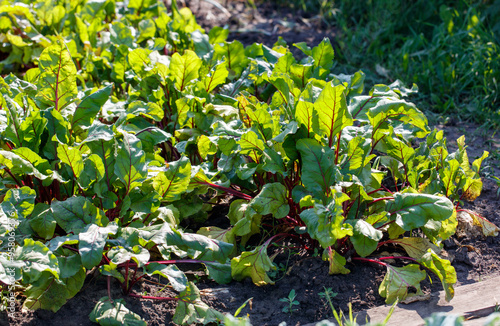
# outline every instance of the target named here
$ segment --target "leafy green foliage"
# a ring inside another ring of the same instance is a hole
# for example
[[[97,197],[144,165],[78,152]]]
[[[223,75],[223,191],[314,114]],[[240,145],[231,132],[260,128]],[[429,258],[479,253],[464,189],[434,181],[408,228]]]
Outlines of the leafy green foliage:
[[[284,298],[280,298],[279,301],[286,303],[287,305],[282,308],[282,311],[291,315],[297,309],[293,307],[296,306],[300,305],[299,301],[295,300],[296,298],[296,294],[294,289],[292,289],[289,294],[288,297]]]
[[[204,304],[196,287],[175,264],[192,263],[204,265],[208,276],[221,284],[250,277],[256,285],[273,284],[268,274],[276,268],[267,252],[271,243],[290,236],[309,249],[323,250],[331,274],[348,274],[347,262],[364,261],[381,263],[389,269],[379,291],[390,302],[406,297],[410,286],[416,289],[426,274],[417,264],[395,267],[368,257],[389,242],[404,247],[411,259],[436,274],[451,300],[456,276],[453,267],[438,254],[440,244],[455,232],[457,204],[476,198],[483,187],[478,171],[487,154],[470,164],[462,138],[457,152],[449,153],[442,132],[430,131],[424,114],[404,98],[412,92],[398,81],[390,85],[377,85],[363,96],[363,72],[348,76],[332,74],[334,51],[328,38],[310,50],[305,44],[297,45],[307,57],[298,62],[285,44],[272,48],[255,44],[246,48],[239,41],[227,42],[227,32],[217,27],[206,36],[187,7],[179,10],[174,2],[169,10],[160,2],[146,6],[132,0],[126,8],[113,2],[84,1],[51,7],[45,1],[26,9],[2,6],[1,20],[6,11],[31,22],[24,38],[5,37],[15,49],[4,64],[30,64],[22,79],[12,74],[0,79],[0,237],[0,280],[7,285],[15,281],[24,291],[26,308],[57,310],[81,290],[87,271],[93,269],[120,282],[125,294],[140,297],[132,289],[143,275],[161,275],[178,294],[168,299],[178,303],[174,322],[181,324],[206,323],[223,320],[224,316]],[[144,323],[118,300],[103,298],[91,314],[91,319],[104,325]],[[211,205],[218,204],[222,193],[234,197],[228,214],[229,228],[204,227]],[[401,235],[418,230],[426,237],[421,242]],[[14,255],[9,254],[8,238],[14,238]],[[11,20],[7,34],[19,30]],[[492,235],[497,230],[485,222]]]
[[[103,326],[124,325],[147,325],[146,321],[145,321],[138,315],[134,313],[129,311],[125,306],[125,302],[123,299],[113,300],[107,297],[104,297],[99,300],[94,309],[91,313],[89,317],[91,321]]]

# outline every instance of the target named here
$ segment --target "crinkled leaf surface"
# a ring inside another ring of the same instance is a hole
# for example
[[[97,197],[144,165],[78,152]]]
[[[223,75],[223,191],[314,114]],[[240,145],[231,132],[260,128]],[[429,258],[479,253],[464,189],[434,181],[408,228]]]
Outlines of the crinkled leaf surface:
[[[180,325],[191,325],[199,323],[206,324],[212,322],[220,321],[224,319],[224,315],[216,310],[211,308],[200,299],[200,292],[196,286],[191,282],[189,282],[186,290],[179,294],[178,298],[179,298],[178,304],[173,318],[173,322]]]
[[[23,304],[23,309],[28,309],[32,310],[41,309],[51,310],[53,312],[57,312],[66,302],[77,294],[81,289],[84,283],[86,274],[84,268],[80,267],[77,273],[69,277],[56,281],[54,276],[46,272],[42,273],[39,279],[29,285],[25,292],[26,298],[25,302]]]
[[[308,232],[312,238],[318,240],[322,247],[326,248],[334,244],[337,240],[353,233],[351,225],[344,222],[342,203],[348,200],[348,196],[340,192],[334,192],[334,198],[330,198],[329,204],[325,206],[321,204],[315,203],[313,207],[303,211],[300,215],[301,219],[305,222]]]
[[[16,248],[14,256],[14,260],[24,261],[23,272],[23,281],[29,284],[38,280],[44,272],[51,274],[54,278],[59,279],[59,274],[60,272],[57,258],[42,242],[29,239],[25,239],[23,245]]]
[[[271,260],[267,254],[267,245],[257,246],[253,251],[244,251],[240,256],[236,257],[231,260],[231,274],[234,279],[240,281],[248,277],[250,277],[255,285],[260,286],[268,284],[275,284],[268,276],[267,273],[271,270],[275,270],[276,266],[272,264]]]
[[[103,326],[117,326],[121,325],[140,326],[145,326],[148,324],[140,316],[132,312],[125,307],[125,300],[121,299],[110,300],[108,297],[104,297],[99,300],[89,316],[91,321]]]
[[[387,272],[382,282],[379,287],[379,294],[386,299],[386,304],[393,304],[398,299],[403,300],[409,296],[408,291],[410,287],[416,288],[416,293],[414,295],[422,294],[420,287],[420,282],[425,279],[426,275],[425,271],[420,270],[419,266],[415,264],[407,265],[403,267],[397,267],[387,264]]]
[[[272,214],[275,218],[279,219],[284,217],[288,214],[290,209],[287,201],[286,194],[287,190],[286,190],[285,186],[280,183],[269,183],[264,186],[259,194],[255,197],[254,197],[250,203],[251,208],[261,215]]]
[[[71,197],[64,201],[54,201],[51,205],[53,215],[59,226],[67,232],[73,232],[76,234],[82,232],[88,224],[93,223],[103,227],[103,220],[105,223],[104,213],[96,207],[85,197]]]

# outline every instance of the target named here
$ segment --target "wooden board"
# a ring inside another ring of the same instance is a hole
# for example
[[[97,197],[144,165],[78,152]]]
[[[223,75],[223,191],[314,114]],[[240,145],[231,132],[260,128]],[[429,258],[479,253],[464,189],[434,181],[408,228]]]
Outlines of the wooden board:
[[[436,312],[442,312],[464,316],[473,316],[476,318],[465,321],[464,325],[469,326],[476,326],[483,325],[486,316],[492,312],[496,304],[500,302],[500,276],[495,276],[479,282],[460,286],[455,288],[455,296],[450,302],[446,302],[444,298],[444,290],[432,295],[430,300],[426,301],[420,301],[408,304],[400,304],[396,307],[392,316],[387,324],[389,326],[418,326],[425,325],[424,319]],[[386,317],[391,307],[388,305],[377,307],[358,313],[357,320],[358,324],[364,324],[366,319],[371,322],[382,322]],[[314,322],[303,326],[315,326]]]

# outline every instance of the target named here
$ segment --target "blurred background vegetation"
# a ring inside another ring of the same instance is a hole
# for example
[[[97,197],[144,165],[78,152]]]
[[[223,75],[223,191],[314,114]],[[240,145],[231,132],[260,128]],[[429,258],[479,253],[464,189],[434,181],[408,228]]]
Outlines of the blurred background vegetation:
[[[389,0],[342,0],[338,1],[320,0],[274,0],[277,4],[306,12],[321,19],[322,23],[335,28],[337,32],[335,39],[337,71],[351,73],[360,68],[367,74],[367,82],[384,83],[399,79],[406,83],[416,83],[420,91],[417,105],[424,109],[431,109],[435,114],[436,122],[449,123],[465,120],[472,121],[497,130],[500,126],[500,96],[499,91],[500,69],[500,0],[486,1],[415,0],[411,1]]]

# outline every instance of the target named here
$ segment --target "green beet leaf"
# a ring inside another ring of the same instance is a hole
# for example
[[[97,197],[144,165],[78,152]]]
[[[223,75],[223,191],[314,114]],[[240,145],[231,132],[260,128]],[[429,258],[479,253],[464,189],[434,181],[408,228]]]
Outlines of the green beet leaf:
[[[180,292],[185,291],[188,283],[188,281],[184,273],[180,270],[174,265],[167,265],[156,263],[152,263],[147,265],[146,265],[144,270],[146,274],[151,276],[157,274],[162,276],[168,279],[172,288],[176,291]]]
[[[403,237],[403,238],[390,241],[403,247],[410,257],[417,259],[421,259],[428,251],[430,248],[434,253],[439,254],[442,250],[427,239],[423,238],[409,237]]]
[[[36,204],[32,213],[29,219],[29,223],[31,227],[38,235],[44,239],[50,239],[53,237],[56,227],[57,223],[50,208],[50,206],[44,203]]]
[[[233,226],[232,233],[237,236],[249,236],[260,232],[259,226],[260,226],[261,215],[257,214],[253,209],[249,209],[250,203],[246,200],[241,199],[237,199],[232,202],[229,210],[228,217],[230,221]]]
[[[132,312],[125,307],[125,300],[119,299],[112,300],[108,297],[104,297],[99,300],[89,316],[90,320],[102,326],[117,326],[121,325],[134,326],[145,326],[148,324],[139,315]]]
[[[391,218],[394,218],[397,224],[406,231],[409,231],[416,228],[424,226],[429,220],[442,221],[451,217],[454,211],[454,207],[451,201],[445,197],[415,193],[396,193],[394,196],[394,200],[388,201],[385,209],[391,214]]]
[[[24,136],[21,130],[22,116],[22,109],[20,105],[9,97],[5,97],[6,111],[7,121],[4,133],[6,139],[10,141],[17,147],[23,146]]]
[[[70,124],[68,120],[58,111],[54,108],[51,107],[43,112],[44,116],[47,120],[47,130],[49,134],[49,140],[46,144],[43,150],[43,154],[49,159],[53,159],[57,158],[57,143],[70,144]]]
[[[56,256],[41,242],[30,239],[25,239],[23,245],[16,248],[14,255],[14,260],[24,261],[24,266],[22,267],[23,273],[23,282],[27,284],[33,283],[41,277],[43,272],[50,273],[55,279],[59,279],[60,272]]]
[[[35,98],[42,108],[53,107],[56,111],[60,111],[73,101],[73,97],[78,93],[76,78],[77,71],[70,54],[66,46],[61,39],[56,44],[52,45],[44,50],[40,56],[39,63],[40,74],[38,78],[37,88],[38,90]]]
[[[2,253],[0,256],[0,281],[6,284],[10,285],[14,284],[22,279],[22,268],[24,267],[25,263],[22,261],[15,260],[8,256],[7,257],[7,253]]]
[[[401,301],[410,296],[423,294],[420,288],[420,282],[425,279],[426,273],[420,269],[418,265],[412,264],[402,267],[397,267],[387,264],[387,272],[382,282],[379,287],[379,294],[386,299],[386,304],[392,304],[397,300]],[[408,293],[410,286],[417,290],[413,295]]]
[[[125,279],[123,275],[116,269],[118,267],[116,266],[106,265],[103,265],[99,266],[99,271],[102,275],[106,276],[110,276],[115,278],[119,281],[123,283],[125,282]]]
[[[99,112],[104,104],[110,96],[112,91],[112,85],[109,85],[101,89],[100,89],[84,98],[77,107],[73,115],[71,122],[71,129],[75,129],[77,126],[84,129],[90,127],[96,116]]]
[[[352,117],[348,110],[344,92],[346,88],[342,85],[335,86],[331,83],[327,83],[326,87],[324,88],[316,102],[314,104],[314,108],[317,113],[319,120],[319,127],[322,135],[327,137],[329,140],[329,147],[332,147],[334,138],[341,130],[348,126],[352,125]]]
[[[349,235],[353,235],[352,226],[344,222],[342,203],[349,199],[347,195],[341,192],[336,191],[327,206],[315,202],[313,207],[303,211],[300,215],[301,219],[305,222],[309,235],[314,239],[318,240],[321,246],[325,249],[334,244],[337,240]]]
[[[217,151],[217,145],[212,141],[213,137],[208,137],[204,135],[203,135],[198,138],[197,144],[200,155],[203,159],[206,159],[207,155],[212,155],[216,153]]]
[[[150,50],[142,48],[136,48],[128,53],[127,59],[129,64],[135,73],[140,76],[143,76],[147,68],[150,68],[151,63],[151,59],[149,58]]]
[[[210,307],[201,300],[200,292],[196,286],[191,282],[189,282],[186,290],[180,293],[178,297],[179,299],[177,307],[174,315],[172,321],[177,324],[182,325],[191,325],[200,323],[204,325],[213,322],[217,322],[224,319],[224,315],[216,310]]]
[[[138,43],[141,43],[143,41],[154,37],[156,32],[156,26],[153,20],[151,19],[147,19],[140,22],[139,21],[138,29],[140,34],[138,39],[137,40]]]
[[[83,266],[88,269],[91,269],[99,264],[102,259],[103,251],[107,239],[110,234],[117,234],[118,226],[113,222],[104,227],[100,227],[95,224],[91,224],[86,227],[83,231],[79,233],[79,250]]]
[[[179,91],[183,91],[186,86],[194,79],[199,78],[199,70],[202,64],[202,60],[196,55],[196,53],[190,50],[186,50],[182,56],[178,53],[174,53],[170,62],[169,68],[171,73],[175,80],[175,85]]]
[[[229,73],[227,67],[226,61],[220,61],[222,62],[218,62],[215,66],[211,68],[210,75],[203,79],[203,83],[205,88],[206,93],[211,93],[216,87],[224,83]]]
[[[339,274],[349,274],[350,270],[345,267],[346,263],[346,259],[337,252],[336,251],[329,248],[330,249],[325,249],[324,253],[323,254],[323,260],[328,260],[329,262],[329,273],[330,275]]]
[[[181,194],[188,188],[191,176],[191,163],[187,157],[183,156],[177,161],[168,163],[168,169],[164,172],[159,172],[153,179],[153,188],[160,194],[162,199],[166,201],[172,201],[180,199]]]
[[[265,143],[260,139],[259,139],[257,134],[254,131],[250,130],[247,133],[243,134],[238,142],[241,148],[240,153],[246,155],[250,156],[254,162],[259,162],[262,154],[265,148]]]
[[[106,218],[103,211],[94,206],[86,197],[71,197],[64,201],[56,201],[52,202],[51,206],[54,217],[60,227],[67,232],[72,232],[77,234],[83,231],[87,225],[93,223],[99,226],[105,226]]]
[[[78,179],[82,172],[84,168],[83,155],[78,147],[70,147],[65,144],[59,144],[57,148],[57,155],[61,162],[69,166],[73,175],[75,179]]]
[[[43,159],[37,154],[27,148],[22,147],[13,151],[0,151],[0,164],[5,167],[8,168],[11,173],[18,175],[32,175],[41,180],[47,179],[52,173],[52,171],[46,169],[48,161]]]
[[[378,240],[379,242],[383,235],[382,231],[376,229],[370,224],[363,220],[358,220],[354,222],[353,231],[353,235],[350,239],[356,251],[360,256],[365,257],[367,256],[377,249]]]
[[[82,266],[77,273],[70,277],[57,281],[54,276],[46,272],[42,273],[40,278],[36,282],[30,283],[25,293],[26,299],[23,304],[23,309],[28,309],[32,310],[41,309],[51,310],[53,312],[57,312],[65,303],[79,292],[83,286],[86,274],[85,270]]]
[[[456,272],[450,261],[446,259],[440,257],[430,249],[428,249],[427,253],[417,260],[418,262],[438,276],[443,286],[445,293],[445,297],[446,301],[450,301],[454,295],[454,290],[453,286],[457,281],[457,277]]]
[[[209,238],[200,234],[186,233],[170,228],[172,227],[167,223],[163,223],[147,227],[139,228],[139,237],[146,242],[151,242],[158,245],[167,244],[170,246],[176,246],[181,250],[188,252],[192,258],[200,260],[217,261],[224,263],[233,249],[233,245],[232,244]]]
[[[139,267],[143,266],[150,260],[151,256],[148,250],[142,246],[138,245],[131,245],[127,242],[124,246],[117,246],[112,248],[108,251],[107,256],[110,260],[110,264],[112,268],[116,268],[117,265],[131,261],[135,261]]]
[[[227,284],[231,282],[232,281],[231,270],[231,265],[230,263],[226,263],[222,264],[217,262],[212,262],[204,261],[204,264],[207,270],[207,273],[209,277],[215,281],[220,284]]]
[[[250,203],[250,207],[256,212],[261,215],[272,214],[275,218],[279,219],[287,216],[289,212],[290,208],[288,204],[286,194],[287,190],[282,184],[278,183],[269,183],[264,186],[259,194],[255,197],[254,197]]]
[[[18,189],[9,189],[5,195],[2,202],[0,206],[5,214],[11,218],[21,219],[26,217],[31,214],[34,208],[34,203],[36,196],[36,192],[32,189],[25,186]]]
[[[95,154],[90,154],[83,162],[84,166],[81,174],[78,179],[78,184],[84,189],[88,189],[91,185],[100,181],[105,175],[105,170],[103,162],[99,155]]]
[[[75,276],[83,268],[80,255],[76,252],[65,248],[62,248],[54,252],[57,258],[60,271],[60,279],[64,279]]]
[[[334,55],[334,51],[329,39],[325,37],[320,44],[312,49],[312,56],[314,60],[314,67],[322,67],[327,70],[331,68],[333,64]],[[300,45],[302,49],[302,47],[304,46]]]
[[[41,142],[41,137],[48,120],[44,119],[40,111],[32,111],[22,120],[23,113],[21,107],[9,97],[5,97],[7,120],[4,136],[8,140],[12,142],[17,147],[27,147],[32,150],[38,151],[38,148]]]
[[[302,181],[307,191],[313,193],[316,197],[325,198],[330,192],[330,187],[335,184],[339,177],[339,172],[334,163],[334,152],[329,148],[323,146],[314,139],[300,139],[297,143],[297,148],[300,153],[302,160]]]
[[[267,254],[267,244],[257,247],[251,251],[244,251],[239,257],[232,258],[231,263],[231,274],[234,279],[240,281],[248,277],[250,277],[255,285],[260,286],[268,284],[275,284],[268,276],[267,273],[271,270],[275,270],[276,266],[272,264],[271,260]]]
[[[391,120],[398,120],[411,127],[410,131],[413,136],[420,137],[425,137],[429,132],[427,124],[427,119],[423,113],[414,106],[416,105],[403,100],[396,100],[392,98],[388,98],[376,102],[376,105],[368,110],[367,115],[373,128],[374,135],[379,129],[385,129],[385,128]],[[401,134],[402,132],[395,131],[397,134]]]
[[[320,132],[319,124],[319,120],[317,112],[314,108],[314,104],[310,102],[299,100],[296,106],[295,111],[295,118],[299,124],[303,125],[307,132],[307,136],[308,138],[315,134]]]
[[[145,179],[147,175],[145,156],[141,142],[137,137],[131,134],[124,132],[123,135],[123,139],[120,143],[118,152],[116,158],[114,169],[115,174],[124,184],[126,188],[126,192],[128,193],[135,187],[140,185]]]
[[[235,39],[234,41],[230,42],[226,42],[214,45],[214,58],[217,60],[224,58],[227,63],[227,68],[229,72],[228,78],[232,80],[239,76],[247,64],[248,60],[245,55],[244,50],[243,44]]]

